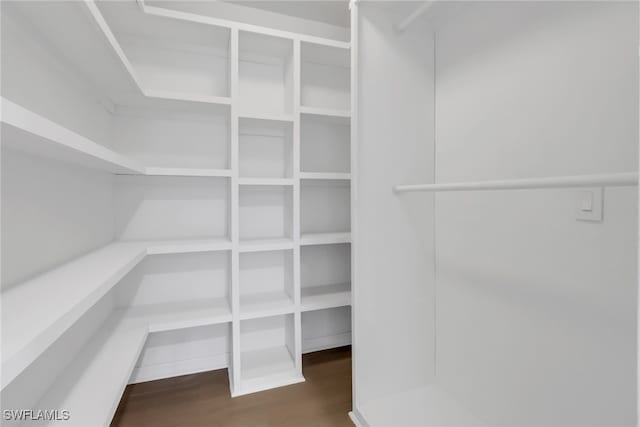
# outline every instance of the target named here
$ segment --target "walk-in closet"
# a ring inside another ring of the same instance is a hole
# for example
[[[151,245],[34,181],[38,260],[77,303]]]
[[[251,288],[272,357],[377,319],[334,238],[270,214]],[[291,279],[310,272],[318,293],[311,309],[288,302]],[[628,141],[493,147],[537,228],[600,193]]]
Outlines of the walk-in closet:
[[[1,0],[1,279],[1,405],[3,426],[152,427],[597,427],[638,426],[638,185],[640,8],[638,1],[441,1]]]

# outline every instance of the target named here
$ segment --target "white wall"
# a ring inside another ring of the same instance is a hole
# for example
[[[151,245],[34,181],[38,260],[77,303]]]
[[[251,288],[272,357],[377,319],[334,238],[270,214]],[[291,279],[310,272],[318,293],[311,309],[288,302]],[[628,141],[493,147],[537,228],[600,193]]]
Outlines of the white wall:
[[[576,222],[579,190],[551,190],[439,194],[436,199],[437,297],[437,380],[489,426],[593,426],[635,425],[637,190],[630,188],[606,189],[603,223]],[[637,170],[638,118],[638,4],[614,2],[481,2],[466,6],[437,32],[436,113],[436,181],[443,182]]]
[[[69,65],[63,54],[55,49],[38,30],[31,25],[20,13],[16,2],[2,1],[2,18],[1,49],[2,71],[1,90],[2,96],[51,120],[101,144],[109,145],[110,129],[110,115],[101,102],[103,102],[96,89],[87,78]]]
[[[358,190],[354,202],[353,265],[356,280],[353,285],[355,365],[354,369],[355,409],[372,399],[427,383],[434,374],[433,271],[433,198],[428,196],[399,199],[392,191],[392,185],[402,182],[431,182],[433,178],[433,72],[432,36],[419,28],[398,37],[393,33],[392,24],[399,17],[376,6],[361,4],[358,9],[360,14],[358,33],[358,114],[357,119],[358,145],[356,149],[357,170],[351,171]]]
[[[77,257],[109,242],[114,239],[113,179],[110,175],[10,150],[3,149],[1,162],[2,206],[1,212],[2,232],[1,240],[2,248],[2,289],[6,288]]]

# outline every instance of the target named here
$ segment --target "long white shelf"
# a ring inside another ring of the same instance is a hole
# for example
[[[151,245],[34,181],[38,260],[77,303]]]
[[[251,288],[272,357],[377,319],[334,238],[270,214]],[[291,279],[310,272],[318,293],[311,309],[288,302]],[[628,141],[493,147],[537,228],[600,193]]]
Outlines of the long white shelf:
[[[63,127],[44,117],[22,107],[5,98],[2,98],[2,139],[3,147],[10,148],[77,164],[114,173],[129,173],[140,174],[144,173],[144,167],[136,162],[107,148]]]
[[[231,177],[231,169],[166,168],[160,167],[147,167],[132,159],[78,134],[56,123],[5,98],[2,98],[2,115],[1,119],[3,147],[78,165],[85,167],[104,171],[116,174],[162,176]]]
[[[349,283],[342,283],[344,284],[327,285],[308,287],[301,287],[301,311],[311,311],[339,307],[351,305],[351,287]]]
[[[232,318],[230,304],[227,298],[197,300],[135,306],[126,309],[125,313],[126,319],[132,323],[147,326],[149,333],[189,328],[201,326],[212,325],[231,322]]]
[[[302,234],[300,241],[300,245],[319,245],[330,244],[351,243],[351,232],[339,232],[337,233],[306,233]]]
[[[193,240],[116,242],[99,249],[25,282],[13,286],[2,292],[2,336],[3,340],[2,363],[2,389],[27,367],[82,316],[85,312],[114,286],[147,255],[227,250],[231,250],[231,242],[225,239],[203,239]]]
[[[148,305],[118,309],[114,313],[39,401],[35,408],[57,408],[69,410],[72,418],[68,421],[51,422],[46,424],[37,421],[37,425],[55,426],[59,425],[84,427],[93,426],[108,426],[115,412],[123,392],[149,333],[231,322],[231,312],[228,300],[224,298]]]
[[[132,326],[126,319],[123,312],[119,311],[113,314],[100,330],[87,344],[37,403],[34,408],[68,410],[71,418],[67,421],[53,421],[49,422],[35,421],[27,424],[36,426],[64,426],[85,427],[108,426],[116,410],[121,397],[145,342],[148,332],[144,325]]]

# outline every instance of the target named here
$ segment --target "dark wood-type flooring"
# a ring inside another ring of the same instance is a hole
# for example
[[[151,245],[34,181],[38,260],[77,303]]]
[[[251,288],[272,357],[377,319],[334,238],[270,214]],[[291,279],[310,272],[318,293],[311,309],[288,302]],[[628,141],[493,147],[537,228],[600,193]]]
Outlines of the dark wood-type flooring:
[[[353,427],[347,414],[351,409],[351,353],[350,346],[303,355],[303,371],[306,382],[234,398],[230,397],[227,373],[226,369],[206,372],[127,386],[113,421],[111,427],[301,427]]]

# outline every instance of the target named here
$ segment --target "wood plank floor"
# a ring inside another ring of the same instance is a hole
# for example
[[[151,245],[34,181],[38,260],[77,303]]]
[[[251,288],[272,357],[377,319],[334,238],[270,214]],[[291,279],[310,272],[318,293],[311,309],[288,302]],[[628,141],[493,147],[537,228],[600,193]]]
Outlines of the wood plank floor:
[[[267,391],[234,398],[230,396],[226,369],[206,372],[127,386],[111,427],[323,427],[353,427],[347,414],[351,409],[351,353],[350,346],[303,355],[303,371],[306,381],[302,383]]]

